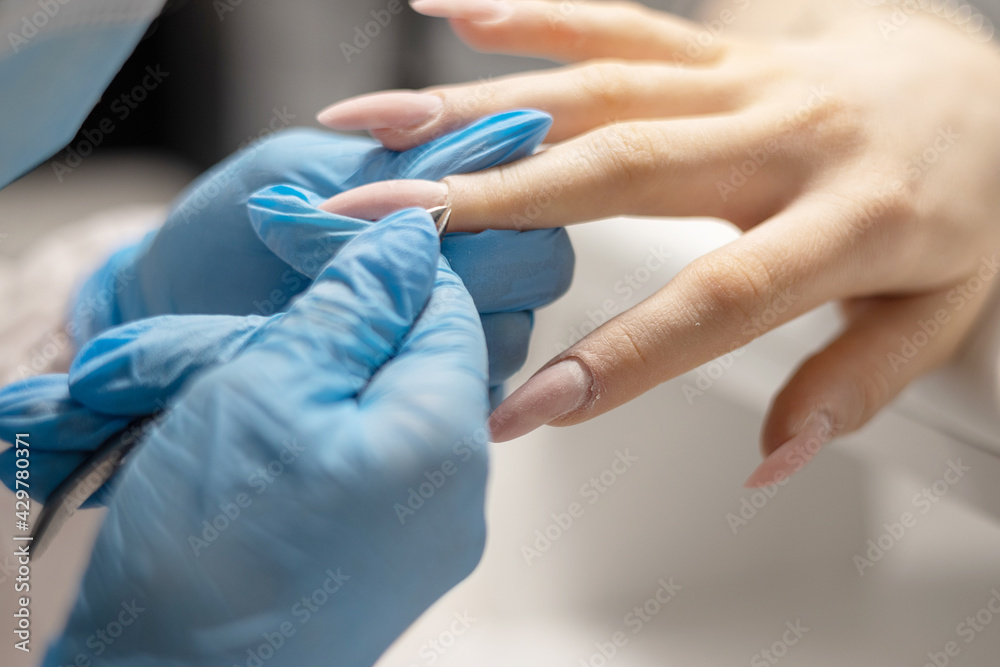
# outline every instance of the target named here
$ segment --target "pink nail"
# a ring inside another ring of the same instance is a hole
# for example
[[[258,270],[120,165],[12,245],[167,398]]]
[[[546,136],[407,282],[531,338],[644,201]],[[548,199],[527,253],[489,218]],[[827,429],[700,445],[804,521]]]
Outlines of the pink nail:
[[[335,104],[322,111],[317,117],[320,123],[333,129],[342,130],[365,130],[395,128],[407,128],[422,125],[433,119],[443,109],[443,100],[435,95],[410,92],[387,92],[358,97]]]
[[[428,16],[453,19],[462,19],[476,22],[487,23],[497,22],[510,17],[514,12],[513,6],[503,0],[411,0],[411,7],[416,11]]]
[[[593,379],[588,370],[577,359],[567,359],[545,369],[535,375],[503,402],[492,415],[489,423],[494,442],[505,442],[522,436],[583,406],[591,398]]]
[[[396,211],[409,207],[430,208],[443,205],[447,202],[448,188],[444,183],[424,180],[397,180],[378,182],[352,189],[329,199],[320,206],[321,210],[340,215],[367,220],[378,220]]]
[[[814,413],[806,421],[800,432],[769,455],[750,476],[744,484],[745,488],[757,488],[781,483],[800,470],[815,457],[823,446],[832,440],[835,436],[832,419],[826,413]]]

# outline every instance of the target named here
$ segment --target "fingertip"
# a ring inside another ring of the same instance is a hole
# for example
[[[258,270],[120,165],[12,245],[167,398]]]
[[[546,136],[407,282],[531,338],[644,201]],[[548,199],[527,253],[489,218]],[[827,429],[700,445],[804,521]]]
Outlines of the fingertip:
[[[568,416],[573,417],[580,411],[584,411],[593,403],[595,382],[590,370],[579,358],[566,358],[541,370],[511,395],[490,417],[490,427],[496,442],[504,442],[523,436],[547,424],[554,424]]]
[[[446,204],[448,196],[448,186],[440,181],[415,180],[395,180],[376,182],[347,191],[329,199],[319,206],[320,210],[338,215],[372,221],[379,220],[406,208],[414,208],[429,209]]]
[[[744,483],[745,488],[759,488],[783,483],[817,456],[823,447],[836,437],[836,424],[833,417],[825,411],[817,411],[810,414],[803,423],[791,429],[795,432],[793,436],[772,450]]]
[[[468,21],[480,24],[488,25],[504,21],[512,16],[516,8],[506,0],[411,0],[410,5],[414,11],[429,17]]]
[[[411,91],[388,91],[348,99],[326,108],[317,115],[318,122],[332,129],[343,131],[370,130],[386,128],[403,128],[419,126],[429,122],[443,109],[443,101],[439,96]]]

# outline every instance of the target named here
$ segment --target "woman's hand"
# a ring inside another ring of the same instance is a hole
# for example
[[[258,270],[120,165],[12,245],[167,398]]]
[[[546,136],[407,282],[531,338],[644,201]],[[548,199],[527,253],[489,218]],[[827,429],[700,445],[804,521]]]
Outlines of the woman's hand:
[[[762,486],[795,471],[813,445],[859,428],[917,377],[950,358],[963,341],[995,286],[1000,226],[1000,59],[973,25],[957,26],[937,17],[867,7],[846,13],[807,40],[761,43],[718,37],[672,17],[631,4],[526,0],[511,3],[422,0],[414,8],[451,19],[455,32],[476,48],[580,62],[568,68],[474,84],[359,99],[339,104],[320,115],[325,124],[342,129],[368,128],[389,148],[415,146],[482,115],[506,108],[539,107],[555,116],[550,149],[515,164],[433,183],[378,184],[336,197],[323,207],[341,213],[375,217],[405,205],[429,206],[449,200],[454,207],[453,230],[550,227],[622,214],[662,216],[712,216],[731,221],[747,232],[741,238],[695,261],[650,299],[609,322],[556,359],[509,398],[490,420],[497,441],[514,438],[548,422],[562,427],[591,419],[830,300],[844,300],[850,324],[831,345],[805,362],[775,401],[761,438],[767,460],[747,483]],[[738,15],[745,3],[737,0],[724,18]]]

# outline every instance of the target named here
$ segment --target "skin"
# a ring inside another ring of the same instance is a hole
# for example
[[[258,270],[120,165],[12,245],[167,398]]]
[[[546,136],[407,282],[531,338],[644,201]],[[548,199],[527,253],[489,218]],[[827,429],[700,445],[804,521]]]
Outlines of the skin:
[[[830,300],[844,303],[846,327],[828,347],[805,361],[775,399],[762,431],[762,451],[771,457],[748,483],[757,486],[794,471],[788,452],[812,437],[823,443],[861,427],[911,382],[954,356],[996,289],[990,265],[1000,246],[1000,58],[988,36],[919,10],[900,19],[890,6],[821,3],[797,14],[785,2],[721,3],[736,16],[717,37],[694,49],[705,27],[633,4],[520,0],[509,18],[487,23],[452,17],[452,29],[472,47],[486,51],[544,56],[573,64],[556,70],[421,92],[442,98],[443,110],[416,127],[368,128],[389,148],[406,149],[483,115],[505,109],[535,106],[555,116],[548,150],[507,167],[445,179],[454,231],[476,231],[490,227],[535,228],[559,226],[618,215],[711,216],[728,220],[745,232],[740,238],[692,263],[651,298],[610,321],[559,357],[577,359],[592,378],[593,387],[580,406],[550,422],[558,426],[581,424]],[[359,196],[388,209],[423,202],[395,200],[379,185]],[[941,324],[911,358],[905,344],[931,320]],[[522,214],[540,197],[539,183],[559,184],[543,192],[547,206],[530,219]]]

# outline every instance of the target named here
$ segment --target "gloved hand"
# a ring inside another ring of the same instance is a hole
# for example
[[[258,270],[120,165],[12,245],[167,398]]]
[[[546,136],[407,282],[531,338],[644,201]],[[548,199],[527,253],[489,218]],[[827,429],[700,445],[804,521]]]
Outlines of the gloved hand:
[[[344,241],[365,226],[365,222],[323,213],[326,245],[318,249],[309,277],[284,261],[262,242],[251,223],[248,202],[255,191],[277,184],[258,200],[258,222],[269,215],[280,222],[296,222],[283,207],[285,199],[309,197],[314,192],[323,198],[378,180],[406,178],[438,179],[451,174],[480,170],[530,155],[547,133],[552,119],[546,114],[531,110],[501,113],[476,122],[466,128],[401,154],[384,149],[376,141],[302,129],[287,131],[245,149],[196,180],[181,197],[162,227],[137,245],[117,252],[81,289],[72,314],[72,333],[80,344],[117,325],[160,314],[270,314],[283,310],[294,296],[307,288],[313,275]],[[526,233],[491,233],[450,237],[443,250],[467,286],[482,314],[493,365],[492,384],[496,387],[521,367],[526,355],[532,320],[531,310],[554,300],[567,289],[573,268],[572,249],[563,229]]]
[[[41,502],[106,439],[128,424],[126,417],[146,416],[162,410],[162,392],[179,390],[194,369],[232,358],[248,342],[253,320],[237,317],[215,316],[188,322],[189,334],[182,341],[160,334],[165,330],[151,321],[135,320],[125,329],[114,329],[84,348],[74,364],[73,376],[33,377],[0,390],[0,440],[12,442],[16,433],[30,432],[46,435],[35,439],[32,497]],[[544,305],[567,289],[573,266],[573,251],[563,230],[547,230],[536,232],[490,231],[479,234],[448,234],[441,251],[450,258],[454,269],[476,287],[473,291],[490,350],[491,403],[496,406],[502,397],[501,382],[518,370],[524,362],[533,319],[529,310]],[[273,186],[253,195],[243,217],[246,227],[260,240],[262,263],[279,262],[286,274],[299,276],[305,286],[349,238],[372,224],[324,212],[317,208],[323,197],[292,186]],[[0,478],[9,486],[13,485],[15,451],[0,452]],[[130,368],[126,393],[102,380],[122,367]],[[483,147],[459,134],[448,150],[483,154]],[[107,489],[100,490],[85,507],[104,503]],[[293,298],[280,291],[270,295],[272,304]],[[518,123],[536,123],[538,114],[525,113]],[[472,127],[469,135],[484,143],[483,131]],[[146,332],[140,347],[125,342]],[[166,228],[157,237],[175,238]],[[444,143],[434,158],[443,157]],[[462,163],[461,156],[453,156],[451,162]],[[214,289],[201,289],[202,294],[212,294]],[[495,129],[496,119],[485,122]],[[257,308],[266,313],[278,308]],[[164,360],[158,367],[149,360]],[[383,159],[397,159],[383,152]],[[117,263],[114,259],[101,273]],[[135,251],[129,248],[120,257]]]
[[[50,650],[44,665],[74,664],[80,655],[114,667],[217,667],[221,665],[368,666],[427,607],[476,567],[485,536],[487,377],[485,342],[473,302],[459,279],[440,258],[435,230],[426,212],[410,208],[360,233],[320,274],[314,286],[287,311],[258,326],[253,341],[230,362],[199,374],[171,403],[166,416],[123,469],[66,632]],[[158,334],[180,338],[166,349],[182,348],[188,317],[161,318]],[[94,637],[94,630],[119,617],[129,621],[121,635],[106,643]]]

